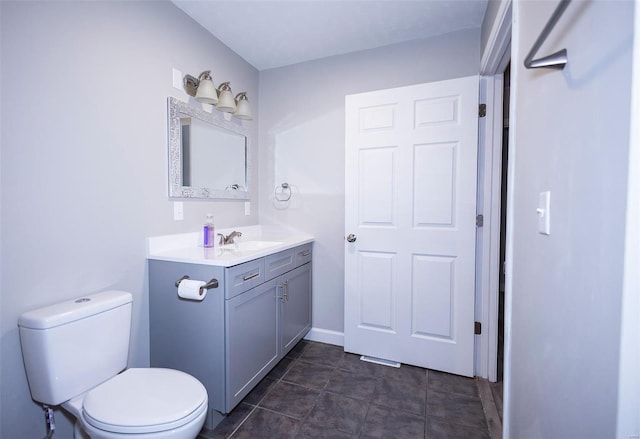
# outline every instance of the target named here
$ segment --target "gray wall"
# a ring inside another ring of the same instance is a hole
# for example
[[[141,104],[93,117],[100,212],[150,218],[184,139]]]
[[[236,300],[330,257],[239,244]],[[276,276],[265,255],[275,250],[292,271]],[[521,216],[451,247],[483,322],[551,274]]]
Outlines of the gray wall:
[[[314,269],[313,328],[320,331],[329,331],[328,336],[339,340],[342,335],[344,319],[344,234],[349,232],[344,230],[344,116],[344,95],[478,74],[480,54],[479,28],[452,33],[433,38],[318,60],[260,72],[260,172],[261,178],[260,219],[262,223],[285,224],[313,234],[316,239],[314,250]],[[293,186],[293,196],[289,203],[274,202],[274,185],[286,182]]]
[[[569,50],[569,65],[562,71],[523,70],[522,62],[557,3],[553,2],[516,2],[514,12],[512,91],[515,97],[513,135],[509,158],[515,177],[510,200],[513,207],[511,222],[512,244],[512,287],[510,293],[510,366],[507,370],[507,397],[510,438],[615,438],[616,422],[621,308],[630,112],[631,56],[633,29],[633,2],[603,2],[572,2],[540,55],[565,47]],[[537,234],[538,192],[551,190],[551,236]]]
[[[2,263],[1,268],[1,438],[35,438],[45,436],[42,410],[30,399],[19,346],[17,318],[23,312],[61,300],[117,287],[134,293],[134,306],[130,366],[148,366],[148,309],[145,252],[146,236],[199,230],[208,211],[214,213],[219,227],[257,223],[257,202],[251,216],[244,216],[244,202],[185,201],[185,221],[173,222],[172,202],[167,197],[166,99],[171,95],[181,96],[172,86],[172,67],[194,75],[211,68],[216,81],[230,80],[235,91],[246,90],[258,115],[258,72],[169,2],[0,2],[2,55],[1,90]],[[55,437],[68,438],[72,435],[69,422],[57,411],[58,429]],[[243,123],[257,133],[258,120]],[[257,196],[257,178],[251,187]]]

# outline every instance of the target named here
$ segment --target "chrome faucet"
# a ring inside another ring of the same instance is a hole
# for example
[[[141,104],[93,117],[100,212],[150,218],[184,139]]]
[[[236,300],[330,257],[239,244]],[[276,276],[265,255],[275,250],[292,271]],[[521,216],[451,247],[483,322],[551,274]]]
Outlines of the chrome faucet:
[[[227,236],[226,236],[220,233],[217,234],[220,236],[219,246],[220,245],[234,244],[234,238],[237,237],[241,237],[243,233],[235,231],[234,231]]]

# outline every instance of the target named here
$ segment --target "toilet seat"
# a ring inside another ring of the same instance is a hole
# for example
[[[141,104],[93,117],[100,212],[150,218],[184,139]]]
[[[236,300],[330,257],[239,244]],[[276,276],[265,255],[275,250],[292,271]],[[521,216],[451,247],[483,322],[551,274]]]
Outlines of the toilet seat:
[[[203,385],[193,377],[177,370],[156,368],[127,369],[127,370],[89,391],[85,396],[82,403],[82,416],[86,423],[98,429],[109,432],[128,434],[155,433],[178,428],[198,418],[207,409],[207,393]]]

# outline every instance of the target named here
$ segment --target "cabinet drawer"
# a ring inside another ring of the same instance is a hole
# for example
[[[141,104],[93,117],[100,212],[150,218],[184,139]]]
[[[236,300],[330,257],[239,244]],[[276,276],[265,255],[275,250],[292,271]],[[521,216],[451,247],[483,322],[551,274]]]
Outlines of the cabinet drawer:
[[[265,282],[264,263],[264,259],[262,258],[256,260],[247,262],[236,266],[230,267],[225,270],[225,282],[226,286],[225,291],[225,298],[229,299],[253,287]]]
[[[295,265],[296,267],[304,264],[312,260],[312,243],[308,243],[298,247],[294,248],[295,254]]]
[[[272,279],[291,270],[295,267],[295,249],[290,249],[265,257],[265,264],[266,280]]]

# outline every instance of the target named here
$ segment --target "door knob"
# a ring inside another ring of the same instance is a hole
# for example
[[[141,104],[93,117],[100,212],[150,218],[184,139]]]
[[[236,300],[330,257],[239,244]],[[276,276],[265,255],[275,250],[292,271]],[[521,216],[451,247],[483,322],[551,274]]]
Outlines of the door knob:
[[[352,243],[356,241],[356,236],[353,234],[349,234],[346,238],[346,240],[350,243]]]

